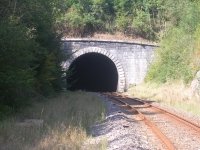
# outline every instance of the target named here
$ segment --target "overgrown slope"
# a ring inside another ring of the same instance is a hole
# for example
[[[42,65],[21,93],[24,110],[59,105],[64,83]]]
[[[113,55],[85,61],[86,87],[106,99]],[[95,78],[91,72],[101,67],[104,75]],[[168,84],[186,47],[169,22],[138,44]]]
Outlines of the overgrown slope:
[[[144,38],[153,40],[158,39],[159,33],[161,30],[165,28],[165,23],[168,17],[165,12],[167,6],[164,0],[145,0],[141,1],[129,0],[75,0],[64,0],[62,10],[60,10],[64,12],[61,16],[57,18],[57,22],[58,30],[63,33],[67,36],[83,36],[92,35],[96,32],[103,32],[114,33],[118,31],[130,36],[139,36]]]
[[[148,81],[155,81],[159,83],[164,83],[168,81],[181,80],[187,83],[192,80],[199,69],[200,71],[200,12],[200,3],[197,1],[183,0],[179,0],[170,5],[169,11],[170,9],[171,11],[173,21],[170,28],[167,29],[164,36],[161,40],[160,47],[157,51],[155,60],[152,66],[149,71],[148,75],[146,79]]]

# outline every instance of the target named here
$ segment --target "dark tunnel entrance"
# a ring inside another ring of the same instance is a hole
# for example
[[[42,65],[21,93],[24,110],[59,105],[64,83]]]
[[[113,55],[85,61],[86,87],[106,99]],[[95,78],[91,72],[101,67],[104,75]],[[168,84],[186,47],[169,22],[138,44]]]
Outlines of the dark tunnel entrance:
[[[98,53],[89,53],[82,55],[72,62],[71,66],[70,66],[67,74],[67,79],[68,90],[73,90],[71,91],[78,90],[82,90],[96,92],[114,92],[117,90],[118,80],[118,74],[117,69],[113,61],[106,56],[103,55]]]

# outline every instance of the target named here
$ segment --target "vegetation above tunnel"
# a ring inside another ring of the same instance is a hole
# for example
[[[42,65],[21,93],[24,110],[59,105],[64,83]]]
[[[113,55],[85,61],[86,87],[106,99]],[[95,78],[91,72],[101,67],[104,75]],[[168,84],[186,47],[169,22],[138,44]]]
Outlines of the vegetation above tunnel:
[[[159,83],[163,83],[175,80],[180,79],[187,83],[191,81],[195,74],[200,68],[199,55],[200,21],[200,2],[196,0],[179,0],[175,1],[171,0],[144,0],[140,1],[130,0],[91,0],[83,1],[75,0],[73,1],[67,1],[66,6],[66,11],[61,16],[57,18],[58,31],[65,33],[68,36],[83,36],[92,35],[97,32],[114,34],[119,31],[127,36],[137,37],[137,36],[145,38],[149,40],[155,40],[159,43],[160,47],[157,51],[155,60],[146,78],[146,81],[154,81]]]
[[[65,4],[64,7],[65,11],[57,20],[58,30],[68,36],[85,36],[94,34],[96,32],[102,32],[115,33],[116,31],[120,31],[126,35],[133,36],[138,36],[149,39],[154,40],[158,38],[158,33],[165,27],[165,23],[169,17],[166,12],[167,7],[167,3],[163,0],[144,0],[142,1],[128,0],[74,0],[64,0],[63,4]]]
[[[197,0],[143,0],[139,1],[133,0],[39,0],[15,0],[9,1],[5,0],[1,0],[0,5],[0,98],[0,118],[3,111],[7,113],[21,105],[26,104],[29,98],[39,94],[40,95],[47,96],[52,93],[61,89],[61,76],[62,72],[60,66],[63,55],[61,54],[59,41],[61,36],[82,36],[92,35],[95,33],[106,33],[113,34],[119,31],[124,34],[133,37],[137,36],[145,38],[149,40],[155,40],[160,43],[160,47],[157,52],[156,58],[150,70],[146,79],[148,81],[154,81],[162,83],[172,80],[182,79],[186,82],[190,82],[196,72],[200,67],[199,59],[200,55],[200,2]]]
[[[76,0],[70,1],[66,0],[65,10],[57,19],[57,26],[58,31],[63,33],[67,36],[85,36],[92,35],[97,32],[100,33],[109,33],[114,34],[119,31],[127,36],[135,37],[139,36],[151,40],[155,40],[159,43],[160,47],[157,51],[156,58],[147,76],[146,81],[155,81],[160,83],[180,79],[187,83],[191,81],[195,74],[200,68],[199,55],[200,21],[200,2],[197,0],[143,0],[139,1],[133,0]]]

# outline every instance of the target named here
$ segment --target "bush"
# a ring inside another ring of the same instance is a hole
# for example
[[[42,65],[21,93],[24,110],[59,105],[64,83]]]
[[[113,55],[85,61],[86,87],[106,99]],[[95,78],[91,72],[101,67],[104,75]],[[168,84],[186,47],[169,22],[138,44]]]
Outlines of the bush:
[[[37,49],[37,44],[31,39],[31,35],[27,34],[28,33],[28,29],[24,26],[23,25],[19,25],[13,21],[11,20],[11,21],[0,22],[0,36],[1,37],[0,44],[1,50],[0,48],[1,53],[0,62],[0,93],[1,103],[7,104],[12,106],[13,105],[18,105],[16,104],[20,101],[18,100],[24,100],[29,92],[32,91],[33,86],[35,78],[34,77],[34,66],[32,66],[32,62],[33,62],[35,58],[33,54],[33,51]]]
[[[25,0],[16,2],[16,1],[1,1],[0,21],[1,19],[0,26],[0,82],[0,105],[5,105],[15,110],[27,104],[32,97],[39,94],[45,96],[49,95],[53,92],[57,91],[61,89],[61,83],[60,83],[62,71],[60,66],[62,59],[62,54],[60,50],[60,42],[59,35],[55,31],[54,27],[55,21],[55,15],[53,10],[55,9],[53,1],[35,0],[32,1]]]
[[[200,14],[199,7],[200,9],[200,4],[196,2],[190,2],[183,3],[186,5],[182,11],[183,13],[176,17],[180,18],[179,22],[170,29],[166,33],[161,42],[160,47],[157,51],[155,61],[151,67],[146,78],[147,81],[154,81],[163,83],[164,82],[176,80],[182,80],[187,83],[192,80],[192,79],[196,73],[200,68],[199,62],[197,57],[199,52],[198,45],[199,38],[199,34],[200,16],[196,14]]]
[[[144,38],[150,39],[154,40],[152,39],[155,39],[155,35],[152,27],[150,15],[149,13],[145,13],[144,11],[140,11],[140,10],[136,12],[136,16],[133,19],[132,23],[132,27],[134,30],[134,32],[135,34],[140,36]]]
[[[65,35],[78,36],[84,36],[91,35],[95,32],[108,32],[112,33],[116,31],[120,31],[125,33],[126,35],[133,36],[137,35],[147,39],[154,40],[158,39],[157,34],[164,28],[162,24],[165,24],[165,16],[164,12],[166,8],[163,4],[163,0],[151,0],[147,2],[130,0],[90,0],[88,1],[74,1],[67,5],[65,10],[61,16],[57,18],[59,28],[59,32],[64,32]]]

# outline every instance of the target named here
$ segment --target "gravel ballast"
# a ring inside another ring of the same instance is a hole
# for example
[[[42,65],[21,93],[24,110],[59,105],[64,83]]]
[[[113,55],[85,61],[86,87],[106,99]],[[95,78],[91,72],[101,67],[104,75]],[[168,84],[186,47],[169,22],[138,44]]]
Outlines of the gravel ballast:
[[[91,130],[92,138],[86,143],[93,144],[98,144],[101,140],[106,140],[107,145],[106,149],[111,150],[150,150],[154,150],[165,149],[161,143],[157,138],[151,131],[143,122],[134,120],[133,117],[132,113],[128,112],[109,100],[105,97],[101,95],[97,94],[97,95],[101,97],[105,104],[107,109],[106,114],[106,118],[103,122],[99,123],[98,123],[92,127],[91,126]]]

